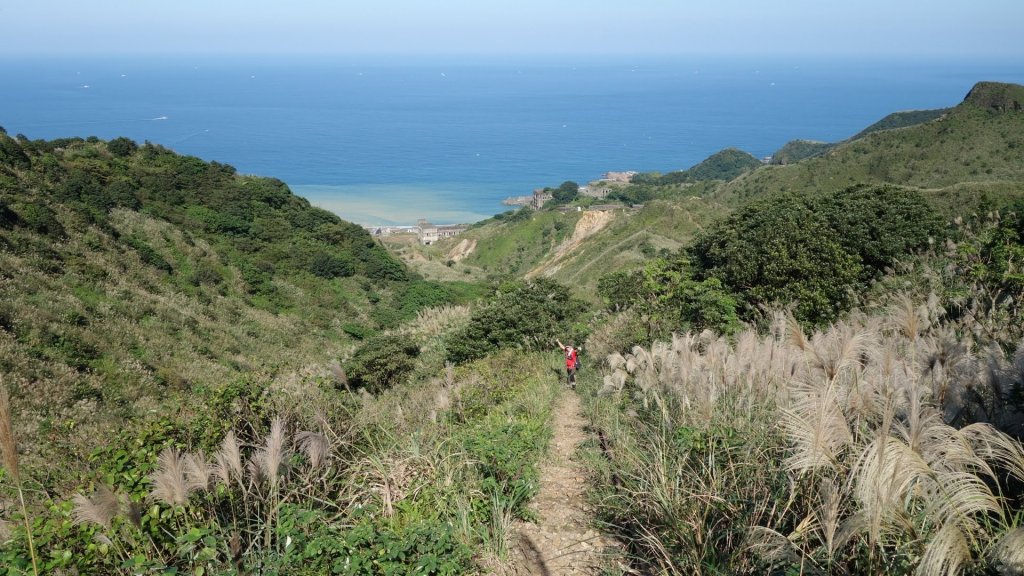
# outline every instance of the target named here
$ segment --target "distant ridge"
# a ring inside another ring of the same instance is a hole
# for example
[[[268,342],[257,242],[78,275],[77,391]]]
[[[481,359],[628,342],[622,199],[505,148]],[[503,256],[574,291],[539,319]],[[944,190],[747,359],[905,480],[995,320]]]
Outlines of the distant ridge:
[[[1024,85],[984,81],[976,84],[967,94],[962,105],[971,105],[999,112],[1019,112],[1024,110]]]
[[[715,180],[729,181],[746,172],[762,165],[760,160],[747,152],[730,146],[715,153],[699,163],[686,170],[669,172],[663,175],[645,174],[638,174],[632,177],[632,183],[641,183],[663,185],[690,183]]]
[[[781,165],[790,164],[805,159],[821,155],[837,145],[834,143],[799,139],[788,142],[771,156],[769,163],[775,165]]]
[[[870,134],[884,130],[888,130],[902,128],[919,125],[939,118],[951,111],[953,108],[941,108],[943,109],[925,110],[913,110],[897,112],[890,114],[851,137],[848,141],[862,138]]]

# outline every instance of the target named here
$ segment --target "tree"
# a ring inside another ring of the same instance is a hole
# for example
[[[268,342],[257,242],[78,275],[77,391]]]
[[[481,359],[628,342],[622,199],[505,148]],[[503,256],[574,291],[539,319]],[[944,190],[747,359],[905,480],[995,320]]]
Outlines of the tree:
[[[898,259],[928,246],[929,239],[934,238],[942,228],[942,220],[919,192],[890,185],[873,186],[857,185],[823,197],[813,202],[813,209],[820,213],[848,252],[859,257],[862,264],[862,280],[866,281],[879,276]]]
[[[566,204],[578,198],[579,186],[576,182],[570,181],[565,181],[556,189],[552,191],[553,201],[557,204]]]
[[[532,281],[519,281],[502,285],[486,304],[473,313],[467,326],[450,337],[447,342],[449,360],[458,363],[482,357],[493,351],[503,348],[542,349],[550,346],[554,339],[565,335],[567,322],[574,318],[577,311],[583,308],[582,303],[570,297],[568,290],[563,286],[549,279],[539,279]]]
[[[107,150],[116,157],[126,157],[131,155],[138,147],[135,141],[125,137],[120,137],[112,140],[107,143]]]
[[[332,278],[352,276],[355,272],[355,268],[354,264],[350,258],[346,258],[325,252],[318,252],[313,257],[310,263],[309,269],[315,275],[319,277],[328,279]]]
[[[351,359],[346,362],[344,367],[350,386],[364,388],[372,393],[383,391],[397,384],[414,369],[416,357],[420,354],[420,348],[401,335],[389,335],[372,338],[359,347]]]
[[[631,273],[618,272],[601,278],[598,289],[611,308],[637,310],[647,322],[648,338],[664,337],[675,331],[699,331],[711,329],[723,334],[732,334],[740,328],[738,313],[738,299],[716,278],[709,278],[701,281],[693,280],[689,263],[684,256],[669,260],[662,258],[649,260],[644,267]]]
[[[695,268],[695,277],[701,280],[716,278],[729,290],[740,297],[749,314],[762,304],[794,305],[794,314],[798,319],[819,323],[829,322],[849,307],[861,268],[856,257],[843,248],[841,240],[820,215],[811,210],[806,200],[791,194],[783,194],[751,203],[725,220],[711,226],[696,238],[690,252]]]

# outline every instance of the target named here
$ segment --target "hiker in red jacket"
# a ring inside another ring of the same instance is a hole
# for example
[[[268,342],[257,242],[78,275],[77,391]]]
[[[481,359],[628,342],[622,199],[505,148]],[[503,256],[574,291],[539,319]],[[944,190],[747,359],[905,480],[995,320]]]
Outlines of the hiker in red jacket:
[[[556,339],[556,342],[564,353],[566,362],[567,380],[567,385],[574,390],[576,381],[575,377],[578,366],[579,360],[578,350],[570,345],[563,345],[560,341]]]

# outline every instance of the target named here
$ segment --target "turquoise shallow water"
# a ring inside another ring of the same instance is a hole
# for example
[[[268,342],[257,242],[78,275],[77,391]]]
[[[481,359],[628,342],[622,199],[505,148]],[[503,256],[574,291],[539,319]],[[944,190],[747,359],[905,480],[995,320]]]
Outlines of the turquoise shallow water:
[[[509,207],[486,208],[474,210],[474,203],[466,199],[482,196],[497,197],[504,193],[502,188],[486,184],[458,183],[436,183],[432,184],[378,184],[322,185],[296,184],[290,185],[293,192],[306,198],[313,204],[340,214],[347,219],[361,224],[410,225],[422,218],[439,224],[466,223],[481,220]]]
[[[421,216],[439,223],[474,220],[504,210],[501,199],[567,180],[586,182],[610,170],[666,171],[685,168],[730,145],[764,157],[795,137],[831,141],[844,139],[892,111],[955,105],[978,79],[1024,82],[1024,62],[886,62],[759,59],[565,58],[498,59],[324,58],[166,58],[124,59],[0,59],[0,127],[35,138],[95,135],[104,138],[123,136],[160,143],[179,152],[235,165],[241,172],[278,177],[312,201],[358,223],[412,223]]]

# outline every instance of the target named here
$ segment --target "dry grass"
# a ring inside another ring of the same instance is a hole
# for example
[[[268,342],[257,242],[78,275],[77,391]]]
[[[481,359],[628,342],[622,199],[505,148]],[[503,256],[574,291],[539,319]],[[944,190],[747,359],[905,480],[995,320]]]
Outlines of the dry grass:
[[[826,330],[806,335],[792,319],[777,315],[767,336],[746,331],[731,342],[707,334],[674,336],[672,341],[609,356],[600,395],[612,398],[631,397],[641,414],[631,420],[599,412],[595,416],[612,433],[613,461],[623,483],[617,491],[631,509],[626,516],[683,523],[695,532],[681,540],[649,526],[635,535],[636,542],[663,569],[687,557],[689,570],[704,571],[712,560],[698,552],[712,539],[701,539],[701,530],[713,530],[703,501],[734,501],[728,490],[743,487],[745,495],[758,494],[758,483],[769,480],[754,470],[756,454],[714,449],[718,461],[692,459],[659,430],[699,429],[715,435],[733,428],[745,435],[741,446],[762,446],[776,431],[785,442],[777,444],[790,479],[788,501],[762,501],[763,512],[732,520],[751,520],[748,547],[734,547],[733,570],[743,565],[745,550],[771,564],[793,562],[812,570],[833,570],[846,561],[886,571],[909,565],[920,574],[961,574],[968,567],[1000,558],[1008,565],[1017,562],[1005,542],[1012,540],[1021,511],[1004,494],[1008,477],[1024,482],[1024,451],[1019,442],[987,424],[954,427],[975,411],[979,395],[1007,390],[1019,373],[1018,358],[1006,360],[995,354],[978,358],[938,323],[935,301],[919,303],[904,295],[896,299],[882,319],[856,314]],[[747,480],[723,481],[738,474],[748,474]]]

